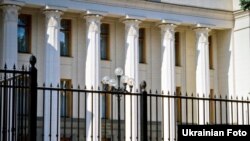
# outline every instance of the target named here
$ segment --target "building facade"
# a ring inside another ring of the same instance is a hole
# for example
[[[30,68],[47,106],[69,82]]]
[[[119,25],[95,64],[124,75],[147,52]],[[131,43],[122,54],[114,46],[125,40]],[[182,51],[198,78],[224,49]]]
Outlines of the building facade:
[[[233,96],[247,96],[250,92],[250,65],[248,61],[250,57],[250,12],[240,10],[238,0],[204,0],[200,1],[190,0],[179,1],[173,0],[61,0],[1,0],[0,25],[0,64],[2,68],[6,62],[10,67],[15,64],[20,67],[24,64],[28,65],[29,57],[34,54],[37,58],[37,64],[39,85],[46,84],[55,86],[60,83],[66,85],[93,87],[97,89],[101,84],[102,78],[107,75],[115,77],[114,72],[115,68],[120,67],[124,69],[124,74],[135,79],[134,91],[139,88],[139,83],[144,79],[147,83],[147,87],[153,90],[157,90],[172,94],[176,93],[199,94],[208,97],[212,95]],[[77,115],[77,110],[72,110],[65,114]],[[38,115],[42,115],[42,109],[38,110]],[[72,101],[76,101],[78,97],[72,97]],[[73,108],[77,106],[77,102],[73,102]],[[42,103],[38,101],[38,105],[42,105]]]

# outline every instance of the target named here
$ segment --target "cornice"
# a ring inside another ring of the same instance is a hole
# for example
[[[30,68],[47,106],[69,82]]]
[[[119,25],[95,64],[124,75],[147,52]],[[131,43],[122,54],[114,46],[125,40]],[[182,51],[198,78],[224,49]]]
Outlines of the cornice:
[[[124,8],[130,7],[128,8],[142,9],[146,10],[162,12],[166,12],[176,14],[189,15],[193,16],[210,18],[214,19],[227,20],[233,20],[233,13],[234,12],[230,11],[215,9],[211,9],[200,7],[196,7],[184,5],[179,5],[167,3],[160,3],[147,1],[141,0],[107,0],[70,0],[72,1],[85,2],[113,6],[126,7]]]

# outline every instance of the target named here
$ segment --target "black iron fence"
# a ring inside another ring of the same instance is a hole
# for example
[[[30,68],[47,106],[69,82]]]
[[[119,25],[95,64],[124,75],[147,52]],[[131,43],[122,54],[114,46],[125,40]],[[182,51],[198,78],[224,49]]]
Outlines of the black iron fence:
[[[178,140],[177,130],[179,124],[202,125],[206,125],[211,124],[215,125],[219,124],[236,125],[250,125],[250,115],[249,111],[250,103],[249,98],[239,97],[225,96],[213,94],[207,95],[201,95],[174,93],[174,94],[159,92],[146,91],[145,86],[142,86],[140,92],[117,92],[91,88],[81,87],[80,86],[74,87],[67,83],[58,84],[57,86],[45,85],[37,87],[37,72],[34,66],[35,62],[33,57],[31,62],[31,66],[29,70],[25,70],[17,71],[16,69],[10,70],[4,69],[0,71],[0,126],[1,130],[0,137],[0,141],[17,140],[24,141],[29,140],[40,141],[44,140],[81,141],[99,140],[104,141],[137,141],[143,141]]]

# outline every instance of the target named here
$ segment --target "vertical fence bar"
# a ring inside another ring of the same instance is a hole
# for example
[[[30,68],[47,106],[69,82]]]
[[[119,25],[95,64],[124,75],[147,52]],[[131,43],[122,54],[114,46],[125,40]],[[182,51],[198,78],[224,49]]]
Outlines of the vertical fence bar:
[[[156,141],[158,141],[158,97],[156,95]],[[157,93],[156,92],[156,94],[157,94]]]
[[[111,140],[115,139],[114,138],[113,133],[113,96],[111,93],[110,97],[111,95]],[[125,110],[124,113],[125,115]],[[125,119],[125,118],[124,117],[124,119]]]
[[[222,124],[222,98],[220,94],[220,124]]]
[[[80,93],[78,90],[78,108],[77,107],[78,111],[77,122],[77,140],[79,141],[80,139]],[[79,91],[80,90],[80,86],[78,84],[78,89]]]
[[[236,101],[237,106],[236,104],[237,107],[236,108],[237,120],[237,126],[239,121],[238,116],[238,96],[236,97],[237,103]]]
[[[30,112],[29,121],[29,140],[32,141],[36,141],[37,131],[37,70],[35,66],[36,62],[36,60],[35,56],[31,56],[30,60],[30,64],[31,66],[29,72],[30,70],[30,100],[29,98],[30,102],[26,101],[26,103],[29,103],[30,107],[29,114]],[[28,86],[27,84],[26,86]],[[27,94],[26,95],[27,97]]]
[[[188,96],[186,92],[186,99],[185,97],[186,101],[186,125],[188,122],[188,100],[187,96]],[[198,105],[198,107],[199,107],[199,106]]]
[[[216,95],[214,95],[214,97],[215,101],[214,99],[215,107],[214,105],[215,112],[214,117],[215,115],[214,119],[215,117],[215,124],[217,124],[217,107],[216,109],[217,105]]]
[[[50,120],[49,124],[50,122],[50,126],[49,129],[50,127],[49,140],[51,141],[52,137],[52,89],[51,89],[49,94],[50,94]],[[51,83],[50,88],[51,88],[52,88],[52,84]]]
[[[147,138],[147,98],[146,83],[144,80],[140,85],[141,97],[141,141],[145,141],[149,140]]]
[[[242,103],[241,101],[242,107],[242,125],[244,125],[244,106],[243,95],[242,97]]]
[[[182,124],[182,94],[180,92],[180,98],[179,96],[180,104],[180,114],[179,112],[180,116],[180,124]]]
[[[98,137],[97,137],[99,141],[101,139],[100,134],[101,136],[100,131],[102,129],[101,127],[101,123],[100,119],[101,121],[100,116],[100,109],[101,111],[100,102],[100,94],[99,90],[100,90],[98,86],[98,94],[97,92],[98,96]],[[105,120],[105,131],[106,129],[106,118]],[[105,132],[105,140],[106,138],[106,130]]]
[[[85,126],[85,130],[84,135],[85,141],[87,140],[87,136],[86,132],[87,128],[87,117],[86,119],[87,115],[87,98],[86,85],[84,89],[85,91],[84,95],[85,93],[85,103],[84,101],[85,105],[85,109],[84,107],[85,111],[85,121],[84,119]]]
[[[192,105],[192,124],[194,124],[194,96],[192,92],[192,97],[191,101]]]
[[[60,99],[58,98],[60,98],[60,94],[59,89],[60,87],[58,83],[57,88],[58,88],[57,93],[57,125],[56,123],[57,127],[57,131],[56,136],[57,141],[58,141],[59,137],[59,126],[60,128],[59,120],[59,115],[60,117],[59,113],[60,115],[59,110],[59,105],[60,107],[59,103]],[[58,126],[58,124],[59,124],[59,125]]]
[[[149,106],[150,110],[150,141],[152,141],[152,95],[151,97],[152,94],[150,90],[150,108]]]
[[[2,106],[3,108],[2,103],[2,97],[3,99],[2,95],[3,97],[2,89],[3,85],[1,81],[0,86],[0,141],[2,141]]]
[[[8,99],[7,90],[7,81],[6,83],[7,79],[7,75],[6,73],[7,67],[5,63],[4,71],[5,69],[4,76],[4,94],[3,109],[3,141],[6,141],[7,139],[7,107],[8,109],[7,104]]]
[[[199,110],[200,106],[200,99],[199,94],[197,94],[198,102],[198,107],[197,105],[198,109],[198,122],[199,124],[201,119],[200,118],[200,108]]]
[[[46,129],[44,127],[45,123],[45,90],[44,88],[42,94],[43,92],[43,126],[42,131],[43,129],[42,133],[43,131],[42,136],[42,140],[44,140],[45,136],[44,130]],[[44,82],[43,87],[45,87],[45,83]]]
[[[164,130],[165,130],[163,126],[164,126],[165,123],[164,118],[164,100],[165,96],[164,98],[164,93],[162,90],[162,97],[163,95],[162,100],[162,124],[161,125],[162,129],[161,127],[162,131],[162,140],[164,140]]]
[[[231,98],[231,124],[233,124],[233,104],[232,99],[233,101],[232,95]]]
[[[73,87],[72,85],[70,91],[69,95],[72,95],[68,97],[70,97],[70,101],[71,107],[70,105],[71,110],[70,108],[71,114],[70,112],[70,117],[71,121],[70,119],[71,125],[70,133],[71,133],[70,139],[73,140],[73,108],[72,110],[73,106],[73,100],[74,94],[72,90],[73,88]]]
[[[8,141],[10,141],[10,135],[11,133],[10,128],[11,114],[10,115],[11,111],[11,82],[9,79],[7,83],[9,84],[7,84],[8,86],[7,90],[8,96],[8,106],[7,110],[8,116],[8,124],[7,128],[8,138],[7,137]]]
[[[64,120],[63,133],[64,133],[63,138],[64,140],[66,137],[66,122],[67,110],[66,112],[67,106],[66,108],[67,102],[67,94],[66,87],[67,89],[66,83],[62,85],[65,85],[63,86],[64,90],[64,91],[63,95],[64,93],[63,98],[64,96],[63,101],[64,105],[63,103],[64,109],[63,107],[64,112],[63,110],[64,115],[63,113]]]
[[[228,102],[227,104],[228,100],[227,102],[228,99],[226,95],[225,100],[226,112],[226,124],[228,124]]]
[[[16,137],[16,71],[15,71],[16,69],[14,64],[13,71],[14,69],[13,74],[13,80],[12,84],[13,82],[12,86],[13,84],[12,95],[13,93],[12,102],[12,110],[13,108],[12,113],[12,140],[14,141]],[[1,119],[0,121],[1,123]],[[1,137],[0,139],[1,141]]]

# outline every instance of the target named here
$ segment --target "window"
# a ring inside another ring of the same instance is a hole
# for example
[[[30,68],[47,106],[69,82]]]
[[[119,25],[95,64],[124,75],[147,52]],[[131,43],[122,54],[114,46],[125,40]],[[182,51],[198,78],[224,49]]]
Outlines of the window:
[[[144,28],[140,28],[139,31],[139,46],[138,44],[139,48],[139,63],[146,63],[146,51],[145,47],[146,49],[145,42],[145,29]]]
[[[65,56],[67,57],[71,56],[71,20],[62,19],[61,22],[61,26],[59,35],[60,41],[60,52],[61,56]]]
[[[109,38],[110,34],[109,36],[110,33],[109,28],[109,24],[101,24],[101,28],[100,43],[100,50],[101,60],[107,60],[111,59],[109,57]]]
[[[213,100],[214,96],[214,90],[212,89],[210,89],[210,99],[211,99],[209,103],[209,111],[210,115],[209,113],[210,118],[208,119],[210,119],[210,123],[213,123],[211,124],[215,123],[215,101]]]
[[[18,47],[18,52],[21,53],[30,53],[31,51],[31,15],[24,14],[20,14],[18,17],[18,29],[17,33]]]
[[[180,34],[181,33],[177,32],[175,34],[175,65],[177,66],[181,66],[181,55],[180,40]]]
[[[178,98],[177,101],[177,122],[181,123],[182,121],[181,117],[182,115],[181,116],[182,110],[181,111],[182,107],[181,104],[182,106],[181,101],[182,103],[181,98]],[[177,96],[181,96],[181,87],[176,87],[176,94]]]
[[[209,67],[210,69],[214,69],[213,64],[213,45],[212,36],[209,36],[208,39],[209,44],[208,42],[209,46]]]
[[[61,116],[64,117],[70,117],[72,114],[72,92],[70,91],[63,90],[60,95],[62,96],[60,96],[61,100]],[[71,87],[71,80],[67,79],[62,79],[61,82],[61,87],[64,89],[70,89]]]

